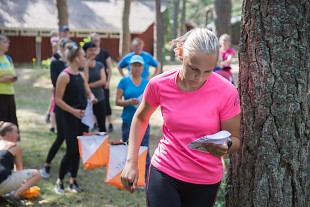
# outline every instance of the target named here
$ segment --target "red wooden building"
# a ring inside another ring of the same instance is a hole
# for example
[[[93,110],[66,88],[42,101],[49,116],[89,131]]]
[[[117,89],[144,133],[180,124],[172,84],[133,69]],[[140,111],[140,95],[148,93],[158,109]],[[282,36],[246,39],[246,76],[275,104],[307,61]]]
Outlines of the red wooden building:
[[[33,57],[39,61],[51,57],[50,31],[58,29],[58,14],[55,0],[13,0],[15,1],[0,0],[0,11],[2,18],[0,18],[0,33],[8,36],[11,42],[10,49],[8,53],[12,58],[14,62],[32,62]],[[97,32],[101,37],[101,46],[107,50],[115,61],[118,61],[120,57],[120,40],[122,28],[122,15],[124,0],[68,0],[69,23],[71,38],[75,42],[79,43],[92,32]],[[155,5],[153,1],[136,0],[132,1],[129,21],[130,25],[131,37],[140,37],[145,43],[144,50],[153,53],[153,27],[155,19]]]

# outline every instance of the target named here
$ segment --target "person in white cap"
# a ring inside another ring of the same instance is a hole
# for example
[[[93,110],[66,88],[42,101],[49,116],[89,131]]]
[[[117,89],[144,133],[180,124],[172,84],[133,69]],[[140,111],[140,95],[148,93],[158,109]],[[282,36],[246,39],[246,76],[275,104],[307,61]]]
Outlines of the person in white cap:
[[[142,77],[141,75],[143,71],[144,62],[143,58],[139,55],[134,55],[130,60],[130,75],[122,78],[119,83],[117,87],[116,100],[116,105],[124,107],[122,114],[122,139],[124,142],[128,142],[130,128],[133,116],[142,100],[144,91],[148,83],[147,79]],[[148,146],[149,144],[150,128],[149,123],[146,130],[144,134],[143,139],[140,146]],[[149,151],[146,160],[146,176],[150,161]]]

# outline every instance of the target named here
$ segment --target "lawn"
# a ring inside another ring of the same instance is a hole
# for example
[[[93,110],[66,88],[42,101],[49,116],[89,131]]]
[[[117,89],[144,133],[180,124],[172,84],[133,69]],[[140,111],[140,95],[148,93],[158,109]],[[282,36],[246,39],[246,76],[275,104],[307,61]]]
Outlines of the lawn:
[[[49,125],[45,123],[44,119],[48,106],[51,95],[51,90],[52,86],[49,77],[49,70],[45,69],[33,69],[17,68],[17,72],[19,78],[15,85],[16,95],[17,113],[21,134],[21,140],[20,144],[23,150],[24,164],[24,168],[40,168],[44,162],[48,151],[56,136],[49,132]],[[65,143],[53,160],[51,171],[51,178],[39,181],[38,185],[41,189],[41,197],[32,199],[27,202],[27,206],[43,206],[47,207],[70,206],[96,207],[100,206],[107,207],[127,207],[146,206],[145,201],[145,192],[142,190],[138,191],[133,194],[123,191],[104,183],[105,171],[105,167],[89,170],[85,170],[80,166],[78,181],[85,191],[80,194],[66,193],[62,196],[55,194],[53,190],[58,173],[59,165],[61,159],[65,152]],[[115,99],[116,86],[120,78],[117,70],[113,71],[110,102],[112,106],[113,116],[114,132],[109,135],[109,141],[115,141],[121,139],[120,132],[121,120],[120,116],[122,108],[115,105],[114,97]],[[161,128],[162,120],[159,109],[151,118],[151,126],[150,151],[153,152],[161,135]],[[223,206],[223,190],[222,188],[216,206]],[[10,206],[2,199],[0,199],[0,206]],[[68,178],[65,178],[65,187],[68,186]]]

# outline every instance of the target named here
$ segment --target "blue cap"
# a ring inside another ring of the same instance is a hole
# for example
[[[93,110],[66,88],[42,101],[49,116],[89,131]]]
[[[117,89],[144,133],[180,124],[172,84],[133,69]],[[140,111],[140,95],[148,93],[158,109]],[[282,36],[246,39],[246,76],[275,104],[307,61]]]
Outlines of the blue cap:
[[[69,31],[70,30],[68,26],[66,25],[62,25],[64,26],[60,26],[59,29],[60,32],[67,31]]]
[[[142,57],[143,56],[137,55],[136,55],[132,56],[132,58],[130,60],[130,64],[136,63],[140,63],[140,64],[144,65],[144,61]]]

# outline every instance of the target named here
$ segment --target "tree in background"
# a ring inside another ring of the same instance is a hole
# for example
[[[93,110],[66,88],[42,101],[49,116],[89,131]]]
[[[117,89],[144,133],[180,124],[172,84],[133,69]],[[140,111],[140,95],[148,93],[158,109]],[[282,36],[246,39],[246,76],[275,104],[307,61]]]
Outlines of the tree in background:
[[[246,207],[261,207],[272,206],[301,207],[310,206],[306,204],[309,188],[306,187],[307,175],[307,161],[310,132],[309,111],[309,99],[310,37],[309,33],[310,29],[310,2],[294,0],[290,1],[274,1],[248,0],[243,2],[239,58],[240,67],[239,78],[239,90],[241,98],[242,111],[241,120],[241,133],[242,141],[240,150],[236,155],[232,156],[231,165],[227,186],[226,207],[233,207],[239,206]]]
[[[125,0],[124,2],[124,6],[122,20],[122,53],[122,57],[126,54],[130,52],[130,40],[131,38],[129,26],[129,18],[130,14],[131,0]]]
[[[59,23],[58,21],[59,26],[65,25],[69,25],[68,18],[68,11],[67,0],[57,0],[56,3],[56,5],[58,13],[58,17]]]
[[[186,24],[185,26],[186,22],[186,0],[182,0],[182,4],[181,19],[180,24],[181,24],[179,28],[179,32],[178,36],[180,36],[186,33]]]
[[[172,39],[173,39],[177,38],[178,32],[178,25],[179,27],[178,23],[179,9],[179,0],[173,0],[173,16],[172,21],[173,19],[172,30]],[[175,54],[173,50],[173,47],[170,52],[170,59],[171,61],[175,61]]]
[[[165,30],[164,25],[163,14],[161,11],[161,0],[155,0],[156,16],[155,26],[154,33],[154,54],[158,61],[160,62],[161,66],[162,67],[164,63],[164,56],[163,52],[164,46],[164,32]]]
[[[230,24],[231,16],[232,4],[231,0],[214,0],[214,31],[219,38],[222,34],[229,34],[230,36]]]

